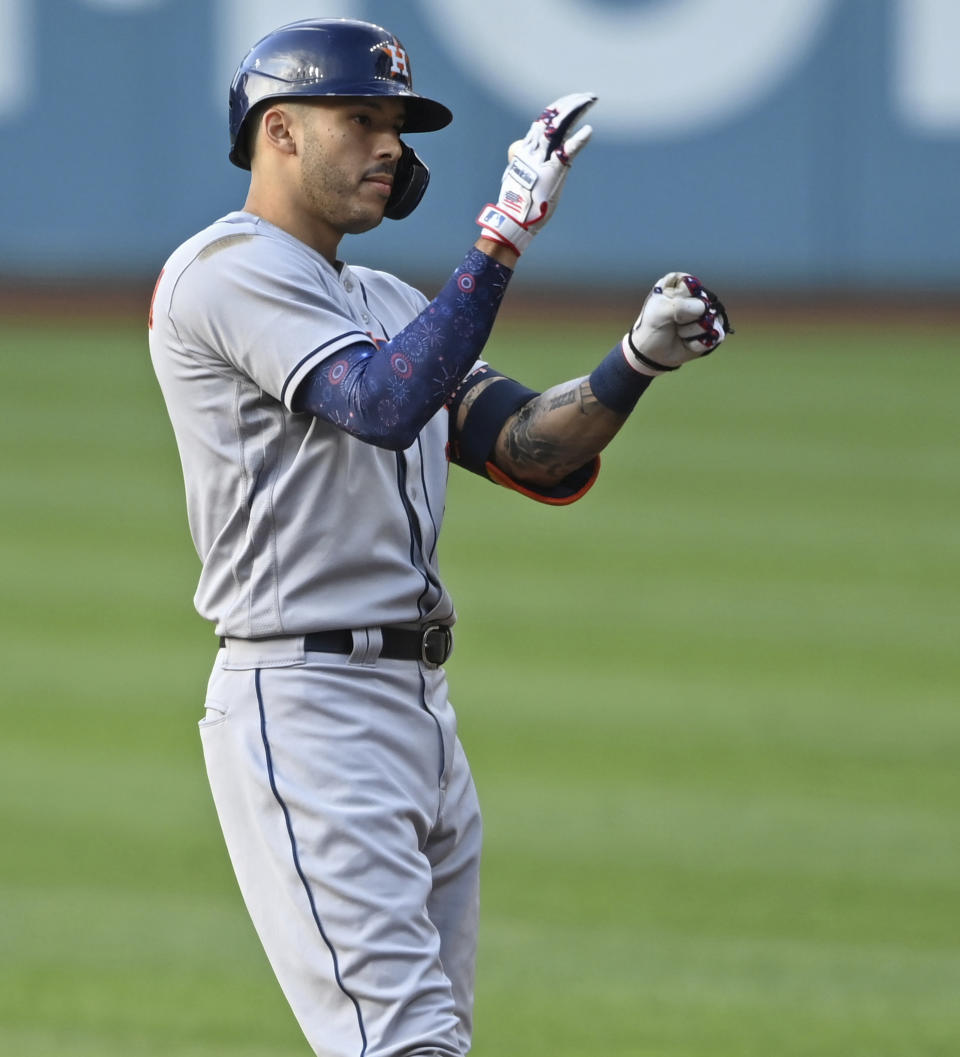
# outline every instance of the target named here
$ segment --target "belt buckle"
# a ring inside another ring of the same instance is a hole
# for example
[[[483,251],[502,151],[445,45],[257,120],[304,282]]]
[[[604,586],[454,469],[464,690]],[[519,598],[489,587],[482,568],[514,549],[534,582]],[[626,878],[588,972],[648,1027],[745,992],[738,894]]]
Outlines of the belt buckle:
[[[420,651],[420,658],[423,663],[434,668],[438,667],[445,663],[452,651],[453,641],[453,635],[449,626],[436,624],[425,627],[421,636]]]

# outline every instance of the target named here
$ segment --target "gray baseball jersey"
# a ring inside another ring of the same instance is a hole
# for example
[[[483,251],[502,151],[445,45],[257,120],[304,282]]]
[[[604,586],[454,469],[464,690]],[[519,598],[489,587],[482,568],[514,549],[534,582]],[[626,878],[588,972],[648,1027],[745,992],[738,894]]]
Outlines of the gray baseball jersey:
[[[395,624],[454,623],[453,604],[439,577],[436,550],[447,481],[447,411],[439,411],[405,452],[375,448],[308,414],[291,414],[292,395],[309,370],[328,359],[336,369],[336,352],[360,340],[388,341],[428,304],[424,295],[386,273],[343,265],[339,270],[306,245],[257,216],[235,211],[179,246],[164,266],[151,307],[150,352],[177,439],[183,469],[191,534],[203,565],[195,600],[199,613],[216,624],[217,634],[242,638],[294,635],[330,629]]]

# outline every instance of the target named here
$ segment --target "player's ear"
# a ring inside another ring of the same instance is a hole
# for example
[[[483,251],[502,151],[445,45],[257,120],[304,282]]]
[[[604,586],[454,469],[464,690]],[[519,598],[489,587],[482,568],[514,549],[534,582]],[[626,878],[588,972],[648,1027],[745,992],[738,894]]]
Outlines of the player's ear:
[[[292,155],[297,153],[297,145],[294,133],[296,124],[295,109],[284,105],[273,105],[266,108],[260,116],[257,138],[261,147],[268,146],[283,154]]]

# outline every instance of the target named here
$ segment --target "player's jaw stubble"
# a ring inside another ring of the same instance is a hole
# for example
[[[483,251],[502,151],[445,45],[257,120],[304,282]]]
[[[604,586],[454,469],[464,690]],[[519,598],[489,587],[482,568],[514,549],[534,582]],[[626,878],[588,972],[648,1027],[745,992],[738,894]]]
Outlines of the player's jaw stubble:
[[[343,165],[338,165],[314,139],[304,142],[300,178],[302,196],[307,208],[316,220],[326,224],[341,234],[358,234],[372,229],[380,224],[383,218],[386,201],[378,187],[383,186],[364,179],[370,172],[370,166],[357,173]]]

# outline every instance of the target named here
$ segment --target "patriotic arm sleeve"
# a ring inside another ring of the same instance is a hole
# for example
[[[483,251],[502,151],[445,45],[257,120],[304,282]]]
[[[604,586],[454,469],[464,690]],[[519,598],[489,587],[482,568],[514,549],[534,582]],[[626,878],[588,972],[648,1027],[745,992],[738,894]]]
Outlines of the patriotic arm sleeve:
[[[310,413],[369,443],[398,451],[410,446],[422,428],[446,402],[479,357],[488,338],[512,272],[476,248],[470,250],[435,299],[397,335],[378,347],[362,341],[347,347],[313,368],[298,386],[292,404],[294,411]]]

